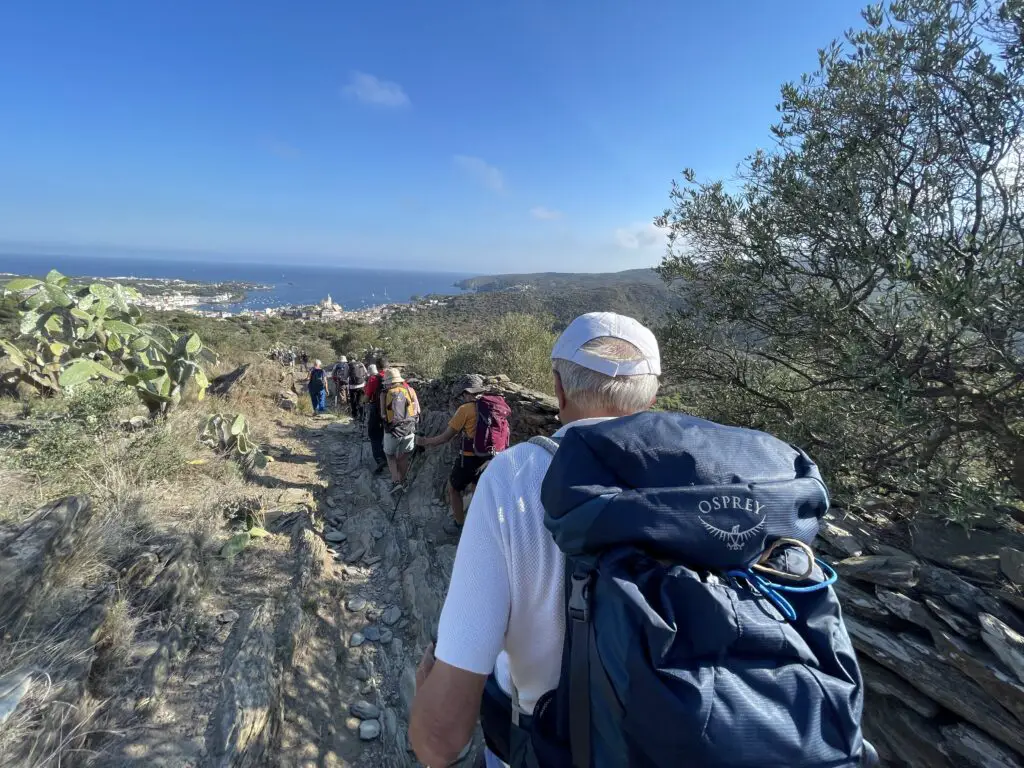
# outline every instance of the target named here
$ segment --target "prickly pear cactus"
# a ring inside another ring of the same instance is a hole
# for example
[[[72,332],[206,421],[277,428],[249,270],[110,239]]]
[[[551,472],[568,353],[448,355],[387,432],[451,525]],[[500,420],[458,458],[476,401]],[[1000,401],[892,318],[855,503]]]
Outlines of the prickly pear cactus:
[[[54,394],[97,378],[121,382],[134,389],[153,415],[164,412],[179,403],[187,387],[194,386],[197,397],[202,400],[209,383],[203,365],[217,360],[195,333],[178,334],[159,324],[141,322],[137,290],[119,284],[95,283],[85,286],[72,286],[70,279],[53,269],[43,280],[22,277],[8,282],[2,291],[5,299],[14,298],[21,321],[17,338],[0,340],[0,348],[9,360],[7,383],[26,382],[44,394]]]
[[[201,426],[198,439],[204,444],[221,453],[235,455],[245,471],[258,471],[266,468],[268,460],[259,445],[250,436],[247,422],[243,414],[233,415],[229,414],[215,413],[208,417]]]

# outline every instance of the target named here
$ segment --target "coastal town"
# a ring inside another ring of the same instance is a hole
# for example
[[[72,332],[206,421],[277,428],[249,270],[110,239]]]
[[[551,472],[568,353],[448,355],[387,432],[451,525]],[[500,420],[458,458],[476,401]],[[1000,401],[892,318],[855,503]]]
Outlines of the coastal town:
[[[176,309],[215,319],[227,319],[233,317],[243,317],[257,320],[269,318],[283,318],[309,322],[320,322],[357,321],[370,324],[382,322],[399,310],[416,311],[417,307],[435,307],[444,306],[446,302],[441,299],[432,298],[419,300],[413,304],[394,303],[382,304],[348,311],[334,301],[329,293],[322,301],[314,305],[289,305],[252,310],[248,309],[237,312],[213,309],[202,309],[191,306],[180,306]]]
[[[112,284],[116,282],[135,289],[140,293],[139,306],[150,310],[184,312],[214,319],[241,317],[257,320],[269,318],[283,318],[309,322],[359,321],[366,323],[379,323],[401,309],[415,311],[417,306],[429,307],[444,306],[445,300],[437,298],[419,299],[408,304],[391,302],[349,310],[334,301],[329,293],[317,304],[291,304],[261,308],[235,309],[246,300],[250,292],[269,291],[275,286],[237,281],[205,282],[175,278],[145,278],[125,276],[121,277],[73,278],[79,280]],[[0,283],[21,276],[13,273],[0,273]]]

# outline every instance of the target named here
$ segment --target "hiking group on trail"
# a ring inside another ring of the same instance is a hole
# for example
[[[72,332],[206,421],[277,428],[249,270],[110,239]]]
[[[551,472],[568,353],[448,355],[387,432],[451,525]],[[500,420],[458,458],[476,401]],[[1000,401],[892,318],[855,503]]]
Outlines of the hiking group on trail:
[[[877,764],[877,756],[860,731],[865,688],[832,584],[837,574],[810,550],[830,498],[816,465],[803,451],[763,432],[717,424],[680,413],[650,411],[659,388],[660,354],[654,334],[636,320],[612,313],[590,313],[574,319],[557,340],[550,357],[561,426],[554,434],[508,448],[508,407],[501,398],[490,399],[479,376],[467,376],[455,387],[459,405],[443,434],[415,439],[420,446],[437,446],[462,434],[461,452],[447,484],[454,523],[464,523],[435,644],[427,648],[418,668],[408,736],[418,759],[427,766],[449,765],[459,757],[480,721],[486,744],[482,765],[520,768],[745,767],[849,768]],[[468,515],[463,512],[461,492],[476,481]],[[407,449],[414,427],[388,442]],[[390,370],[383,386],[389,391],[404,382]]]
[[[487,768],[613,768],[691,765],[709,768],[851,768],[877,765],[877,755],[860,731],[865,687],[834,589],[837,574],[810,549],[829,504],[829,493],[814,462],[802,450],[757,430],[725,426],[680,413],[653,411],[662,368],[655,334],[632,317],[592,312],[575,319],[558,338],[550,355],[561,427],[552,435],[509,447],[511,408],[478,374],[465,374],[452,389],[455,410],[441,434],[417,437],[421,407],[416,391],[383,354],[365,362],[344,356],[331,372],[338,394],[344,386],[355,424],[365,424],[378,473],[388,467],[396,500],[402,495],[413,451],[461,440],[446,486],[452,519],[444,527],[459,542],[436,637],[418,666],[409,730],[410,743],[423,765],[449,765],[457,759],[481,723],[486,746],[481,764]],[[325,409],[326,375],[318,359],[309,372],[309,391],[316,413]],[[476,485],[467,513],[462,494]]]

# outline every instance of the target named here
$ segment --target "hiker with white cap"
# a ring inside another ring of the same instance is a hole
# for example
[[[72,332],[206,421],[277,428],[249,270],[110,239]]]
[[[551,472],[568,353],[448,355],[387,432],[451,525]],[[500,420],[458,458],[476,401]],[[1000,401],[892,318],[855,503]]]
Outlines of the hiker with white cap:
[[[525,442],[497,454],[479,479],[463,529],[438,632],[437,648],[421,664],[409,735],[417,755],[424,764],[441,766],[453,762],[473,734],[487,677],[495,670],[506,694],[517,689],[521,708],[528,715],[541,695],[558,684],[564,625],[564,558],[544,524],[541,485],[552,457],[544,448]],[[649,408],[655,400],[661,371],[658,344],[652,332],[636,320],[612,313],[591,313],[576,318],[557,340],[552,353],[554,384],[562,427],[555,434],[556,438],[577,427],[627,415]]]
[[[417,756],[425,765],[450,765],[470,741],[479,714],[486,743],[485,764],[518,768],[667,768],[684,764],[712,768],[857,768],[877,763],[860,730],[865,688],[833,585],[838,575],[810,549],[830,500],[817,466],[801,449],[762,432],[710,422],[681,413],[651,411],[662,369],[654,334],[632,318],[595,312],[574,319],[554,345],[552,365],[562,427],[552,438],[537,437],[496,455],[479,480],[461,538],[436,639],[421,658],[408,735]]]

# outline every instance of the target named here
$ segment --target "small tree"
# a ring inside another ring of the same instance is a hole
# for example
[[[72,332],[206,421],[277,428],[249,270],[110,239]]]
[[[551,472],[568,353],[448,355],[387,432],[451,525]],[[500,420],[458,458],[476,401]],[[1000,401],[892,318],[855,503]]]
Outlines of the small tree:
[[[905,0],[865,10],[866,26],[820,52],[820,70],[783,87],[775,149],[754,154],[742,168],[740,189],[721,182],[697,183],[691,171],[672,191],[673,205],[658,222],[670,231],[670,249],[660,268],[664,279],[684,279],[688,304],[666,336],[669,370],[691,383],[691,395],[715,415],[729,414],[773,428],[808,446],[854,489],[879,486],[918,495],[937,492],[945,502],[998,497],[1003,483],[1024,494],[1024,229],[1021,158],[1024,147],[1024,4],[1019,0],[991,4],[961,0]]]
[[[45,394],[54,394],[93,379],[105,379],[123,382],[133,388],[153,415],[179,402],[186,387],[192,383],[201,399],[209,383],[201,364],[215,359],[195,333],[178,334],[161,325],[139,322],[141,313],[136,303],[138,292],[122,285],[97,283],[80,287],[72,286],[70,280],[53,269],[44,280],[21,278],[8,282],[3,295],[17,298],[20,323],[18,337],[0,340],[0,347],[12,365],[5,375],[9,384],[20,380]]]

